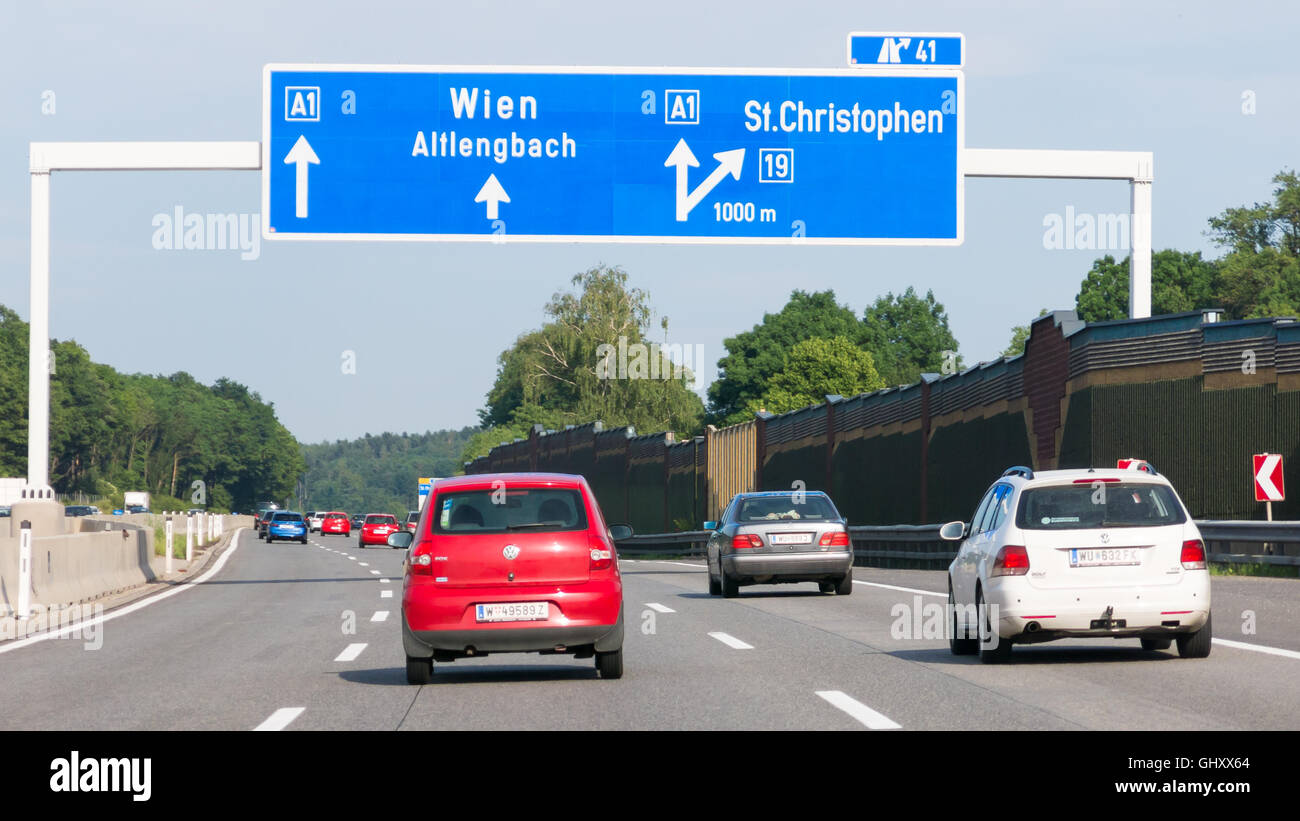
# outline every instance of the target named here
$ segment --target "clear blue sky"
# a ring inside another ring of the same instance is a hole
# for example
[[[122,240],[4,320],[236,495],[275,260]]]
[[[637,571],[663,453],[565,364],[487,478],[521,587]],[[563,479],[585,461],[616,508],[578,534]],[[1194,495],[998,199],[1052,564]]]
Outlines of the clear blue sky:
[[[1154,245],[1218,254],[1203,235],[1207,218],[1228,206],[1268,199],[1272,174],[1296,166],[1300,147],[1300,67],[1293,57],[1300,14],[1291,3],[1092,2],[1067,5],[1005,2],[494,2],[372,2],[362,4],[229,2],[0,3],[0,302],[28,315],[29,140],[258,140],[262,65],[268,62],[569,65],[841,67],[850,30],[958,31],[967,35],[966,143],[969,147],[1145,150],[1155,152]],[[53,185],[52,335],[84,344],[96,359],[128,372],[189,372],[205,383],[226,375],[260,392],[298,439],[310,441],[471,425],[495,374],[496,358],[520,333],[542,324],[542,306],[573,274],[599,263],[622,265],[670,322],[670,341],[703,346],[709,364],[723,355],[722,340],[783,306],[792,288],[832,290],[857,313],[886,290],[931,289],[944,305],[967,363],[996,358],[1011,332],[1043,309],[1069,308],[1096,251],[1044,249],[1044,219],[1048,214],[1124,212],[1128,186],[1118,182],[970,180],[966,192],[966,243],[958,248],[861,248],[383,243],[263,243],[257,260],[242,260],[236,251],[157,251],[152,244],[157,213],[257,213],[260,175],[250,172],[57,173]],[[340,372],[342,352],[355,351],[356,375]],[[1244,92],[1253,92],[1255,114],[1242,113]]]

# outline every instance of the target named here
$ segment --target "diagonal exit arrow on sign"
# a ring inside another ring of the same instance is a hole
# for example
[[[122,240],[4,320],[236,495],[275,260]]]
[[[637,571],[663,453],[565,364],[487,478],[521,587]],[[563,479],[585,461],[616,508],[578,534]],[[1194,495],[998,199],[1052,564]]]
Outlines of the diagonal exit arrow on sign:
[[[688,169],[692,166],[698,167],[699,163],[684,139],[680,139],[665,162],[665,167],[676,167],[676,221],[681,222],[687,221],[690,211],[704,199],[726,176],[730,175],[739,181],[743,165],[745,148],[715,153],[714,158],[719,161],[718,167],[692,191],[688,192]]]

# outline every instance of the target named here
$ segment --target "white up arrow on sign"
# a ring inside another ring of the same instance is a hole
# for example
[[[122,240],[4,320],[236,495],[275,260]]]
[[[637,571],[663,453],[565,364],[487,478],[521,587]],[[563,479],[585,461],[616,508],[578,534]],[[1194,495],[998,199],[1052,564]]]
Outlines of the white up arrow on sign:
[[[320,164],[319,159],[304,136],[302,134],[284,159],[284,164],[296,164],[296,202],[295,217],[305,219],[308,215],[308,164]]]
[[[486,202],[486,218],[492,220],[498,219],[499,202],[512,202],[495,175],[491,174],[475,197],[475,202]]]
[[[692,166],[698,167],[699,163],[685,141],[681,138],[665,162],[665,167],[676,167],[676,221],[683,222],[687,221],[690,211],[697,205],[730,173],[736,180],[740,179],[745,152],[744,148],[720,152],[713,155],[719,162],[719,166],[693,191],[688,192],[688,168]]]

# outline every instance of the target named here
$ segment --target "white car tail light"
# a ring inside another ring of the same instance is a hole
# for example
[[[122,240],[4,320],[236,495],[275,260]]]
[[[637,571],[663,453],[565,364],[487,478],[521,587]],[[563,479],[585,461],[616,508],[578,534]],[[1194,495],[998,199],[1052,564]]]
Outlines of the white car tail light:
[[[1184,541],[1181,553],[1181,562],[1184,569],[1206,569],[1207,565],[1203,541],[1198,539]]]
[[[992,577],[1008,575],[1013,576],[1024,575],[1028,572],[1030,565],[1029,558],[1025,547],[1016,545],[1005,545],[997,552],[992,570],[989,574]]]

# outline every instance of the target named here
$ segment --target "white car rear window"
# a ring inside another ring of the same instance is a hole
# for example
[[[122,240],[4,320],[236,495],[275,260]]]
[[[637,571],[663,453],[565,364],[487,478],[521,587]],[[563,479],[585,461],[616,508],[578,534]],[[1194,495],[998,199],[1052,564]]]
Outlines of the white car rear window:
[[[1185,521],[1183,510],[1172,490],[1166,485],[1146,483],[1114,483],[1095,482],[1033,488],[1022,491],[1016,517],[1017,528],[1033,530],[1073,529],[1093,529],[1123,527],[1152,527],[1179,524]]]

